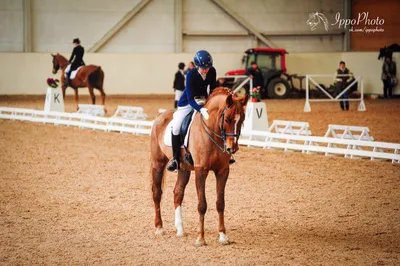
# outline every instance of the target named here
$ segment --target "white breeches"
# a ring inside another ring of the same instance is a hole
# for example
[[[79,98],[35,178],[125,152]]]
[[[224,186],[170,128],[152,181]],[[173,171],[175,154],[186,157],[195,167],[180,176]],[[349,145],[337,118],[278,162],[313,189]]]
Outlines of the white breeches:
[[[173,115],[172,129],[172,133],[175,135],[176,135],[180,134],[180,130],[182,123],[184,119],[193,109],[190,105],[185,105],[187,106],[180,107],[179,106]]]
[[[68,64],[68,65],[65,70],[65,73],[69,72],[71,68],[71,64]]]
[[[175,101],[179,101],[183,93],[183,91],[177,90],[175,90]]]

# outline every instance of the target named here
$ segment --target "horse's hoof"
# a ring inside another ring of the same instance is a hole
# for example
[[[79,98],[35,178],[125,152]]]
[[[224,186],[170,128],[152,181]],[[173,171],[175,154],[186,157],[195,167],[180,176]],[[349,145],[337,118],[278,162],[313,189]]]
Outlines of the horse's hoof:
[[[206,243],[203,239],[203,241],[196,240],[196,247],[199,247],[207,245],[206,244]]]
[[[229,245],[231,243],[228,238],[224,233],[220,232],[219,240],[220,244],[225,245]]]
[[[155,234],[156,236],[160,236],[164,234],[164,232],[163,228],[156,228]]]
[[[182,230],[183,231],[178,230],[176,234],[177,237],[183,237],[184,235],[184,231]]]

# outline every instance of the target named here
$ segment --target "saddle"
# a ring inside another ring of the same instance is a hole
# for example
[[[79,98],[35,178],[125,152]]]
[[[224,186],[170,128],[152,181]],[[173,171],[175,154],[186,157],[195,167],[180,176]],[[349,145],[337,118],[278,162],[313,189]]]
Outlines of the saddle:
[[[70,76],[70,80],[73,80],[78,72],[82,66],[79,66],[77,69],[72,71]],[[64,74],[66,78],[66,71],[67,73],[70,69],[71,67],[71,63],[70,65],[68,65],[65,71],[65,74]]]
[[[186,135],[188,132],[191,124],[194,111],[193,109],[184,119],[183,121],[180,129],[181,143],[185,143],[184,142]],[[186,144],[185,146],[187,146]]]
[[[184,119],[181,126],[180,132],[182,147],[186,149],[188,145],[188,137],[192,121],[193,121],[195,114],[195,110],[192,110]],[[172,119],[169,124],[167,126],[164,136],[164,144],[167,146],[172,146],[171,136],[172,128]],[[195,97],[195,101],[201,106],[204,106],[206,102],[206,98],[202,96],[200,97]]]
[[[195,113],[193,109],[184,119],[181,126],[180,133],[182,146],[180,147],[184,148],[188,146],[189,133],[191,125],[192,122],[195,115]],[[165,131],[164,138],[164,144],[167,146],[171,147],[172,145],[171,137],[172,127],[172,119],[167,126]]]

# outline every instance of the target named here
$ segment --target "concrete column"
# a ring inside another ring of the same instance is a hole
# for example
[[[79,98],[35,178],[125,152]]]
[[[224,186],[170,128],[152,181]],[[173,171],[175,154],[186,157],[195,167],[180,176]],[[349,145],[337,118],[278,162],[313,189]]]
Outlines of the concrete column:
[[[24,52],[32,52],[32,28],[31,9],[31,0],[22,0],[23,2],[23,22],[24,22],[23,27],[24,39],[23,37],[24,48]]]
[[[183,21],[182,12],[183,14],[182,7],[182,0],[174,0],[174,18],[175,38],[175,53],[179,53],[183,52],[183,28],[182,23],[183,25]]]

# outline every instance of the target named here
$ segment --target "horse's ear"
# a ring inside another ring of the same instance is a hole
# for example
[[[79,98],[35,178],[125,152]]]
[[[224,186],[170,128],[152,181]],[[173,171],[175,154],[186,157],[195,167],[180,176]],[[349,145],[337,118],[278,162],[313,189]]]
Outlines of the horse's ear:
[[[229,107],[233,104],[233,101],[232,94],[229,94],[226,99],[226,106]]]
[[[55,56],[52,52],[51,55],[53,58]]]
[[[242,106],[246,106],[249,99],[249,95],[247,93],[246,96],[238,101],[242,104]]]

